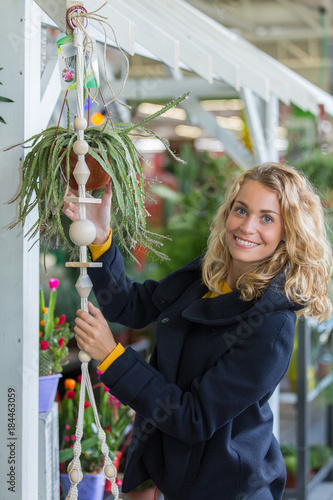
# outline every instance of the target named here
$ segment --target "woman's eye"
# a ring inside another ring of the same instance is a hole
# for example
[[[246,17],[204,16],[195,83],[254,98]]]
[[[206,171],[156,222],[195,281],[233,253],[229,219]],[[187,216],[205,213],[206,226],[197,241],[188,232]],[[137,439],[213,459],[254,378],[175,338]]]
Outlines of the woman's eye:
[[[267,215],[265,215],[264,217],[263,215],[263,220],[265,223],[269,223],[273,221],[272,217],[271,217]]]
[[[240,208],[236,208],[236,210],[235,210],[238,214],[242,215],[246,214],[246,211],[242,208],[238,207]]]

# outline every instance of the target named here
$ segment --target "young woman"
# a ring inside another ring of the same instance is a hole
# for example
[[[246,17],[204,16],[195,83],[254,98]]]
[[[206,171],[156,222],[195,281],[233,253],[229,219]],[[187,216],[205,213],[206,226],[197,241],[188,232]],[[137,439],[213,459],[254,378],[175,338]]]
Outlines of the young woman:
[[[101,380],[122,403],[134,408],[136,415],[123,482],[123,492],[128,492],[150,477],[169,500],[259,500],[282,499],[285,483],[285,468],[278,444],[272,432],[272,413],[267,402],[287,370],[292,352],[296,317],[305,314],[323,320],[331,314],[329,291],[331,271],[331,249],[326,237],[322,206],[319,198],[304,177],[291,167],[270,163],[248,170],[239,177],[228,193],[214,220],[206,254],[158,282],[147,280],[142,284],[134,283],[125,274],[122,258],[109,232],[111,188],[107,188],[99,214],[93,213],[89,215],[97,227],[97,238],[90,248],[93,258],[103,262],[103,270],[89,270],[96,296],[102,311],[90,304],[90,314],[81,310],[77,313],[75,331],[78,345],[100,362]],[[115,341],[104,317],[132,328],[142,328],[156,321],[156,346],[148,363],[130,347],[125,349]],[[73,220],[78,217],[75,204],[66,204],[65,213]]]

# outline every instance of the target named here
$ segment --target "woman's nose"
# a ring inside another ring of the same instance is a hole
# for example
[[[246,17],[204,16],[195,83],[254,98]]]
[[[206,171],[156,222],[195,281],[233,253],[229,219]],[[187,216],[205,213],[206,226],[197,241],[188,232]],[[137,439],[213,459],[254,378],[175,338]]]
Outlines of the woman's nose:
[[[240,227],[243,232],[245,233],[249,233],[251,234],[255,232],[256,228],[256,221],[254,215],[253,217],[249,217],[244,221]]]

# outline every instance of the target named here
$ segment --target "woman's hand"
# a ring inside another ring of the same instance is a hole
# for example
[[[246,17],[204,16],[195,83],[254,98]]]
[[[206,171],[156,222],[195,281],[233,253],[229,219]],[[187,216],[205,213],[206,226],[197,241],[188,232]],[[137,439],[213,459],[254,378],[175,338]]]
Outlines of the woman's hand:
[[[90,302],[88,302],[89,310],[91,314],[80,309],[77,312],[77,317],[75,320],[76,326],[74,327],[75,337],[79,347],[89,354],[94,359],[100,362],[104,361],[106,358],[117,345],[107,322],[99,309]]]
[[[101,204],[86,204],[86,218],[93,222],[96,228],[96,238],[92,243],[95,245],[99,245],[104,243],[108,239],[110,231],[110,221],[112,193],[111,186],[111,181],[105,186],[105,191],[103,195]],[[64,204],[63,213],[72,221],[79,219],[79,203],[65,202]],[[78,193],[69,188],[67,196],[77,197]],[[91,198],[92,196],[88,194],[85,195]]]

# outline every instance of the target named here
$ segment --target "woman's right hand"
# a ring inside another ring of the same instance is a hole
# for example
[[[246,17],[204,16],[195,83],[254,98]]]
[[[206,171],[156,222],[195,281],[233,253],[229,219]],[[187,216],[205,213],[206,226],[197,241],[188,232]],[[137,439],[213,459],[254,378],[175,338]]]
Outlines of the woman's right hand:
[[[110,231],[111,213],[111,204],[112,196],[111,181],[105,186],[105,191],[103,195],[101,204],[86,204],[86,218],[93,222],[96,228],[96,237],[92,244],[97,245],[103,244],[108,239]],[[79,219],[79,203],[74,203],[66,201],[68,202],[64,202],[63,213],[72,221]],[[77,197],[78,193],[71,189],[68,189],[67,196]],[[86,197],[92,197],[88,193]]]

